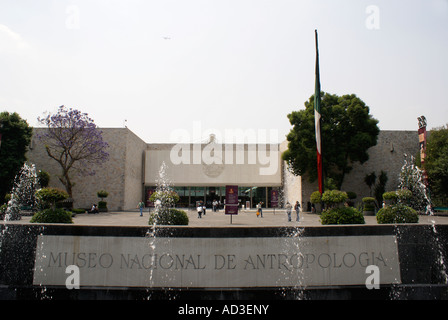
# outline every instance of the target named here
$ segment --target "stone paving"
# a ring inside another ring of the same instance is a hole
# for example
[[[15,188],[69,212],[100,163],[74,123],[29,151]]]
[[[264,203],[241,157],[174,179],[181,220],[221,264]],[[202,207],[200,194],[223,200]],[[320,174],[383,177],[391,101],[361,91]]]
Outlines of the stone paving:
[[[195,210],[185,210],[189,217],[189,227],[260,227],[309,226],[321,226],[320,215],[307,212],[300,212],[300,222],[295,221],[295,214],[293,213],[291,222],[287,221],[287,216],[284,209],[275,209],[277,210],[267,209],[263,209],[263,218],[257,217],[255,210],[241,210],[237,216],[233,216],[225,215],[223,210],[215,212],[208,208],[205,216],[199,219]],[[77,214],[73,220],[75,225],[108,226],[148,226],[149,214],[147,208],[141,217],[138,210],[132,211],[113,212],[94,214]],[[448,224],[448,216],[431,216],[421,215],[419,218],[419,224]],[[366,225],[378,225],[375,216],[365,216]],[[28,224],[31,218],[26,216],[21,219],[23,220],[7,222],[9,224]]]

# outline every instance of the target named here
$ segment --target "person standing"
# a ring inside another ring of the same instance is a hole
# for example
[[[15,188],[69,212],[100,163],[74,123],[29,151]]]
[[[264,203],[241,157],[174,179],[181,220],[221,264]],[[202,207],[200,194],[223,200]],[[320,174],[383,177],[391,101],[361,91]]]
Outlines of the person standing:
[[[217,199],[213,200],[212,204],[213,212],[217,212],[217,210],[218,202],[215,200]]]
[[[143,201],[140,201],[137,206],[138,209],[139,207],[140,212],[140,216],[143,216],[143,210],[144,206],[145,206]]]
[[[292,206],[289,202],[289,200],[286,204],[285,209],[286,207],[286,212],[288,217],[288,221],[291,221],[291,218]]]
[[[296,216],[296,221],[299,221],[300,217],[299,218],[300,208],[301,207],[299,202],[297,200],[296,203],[294,207],[294,209],[296,212],[297,218]]]

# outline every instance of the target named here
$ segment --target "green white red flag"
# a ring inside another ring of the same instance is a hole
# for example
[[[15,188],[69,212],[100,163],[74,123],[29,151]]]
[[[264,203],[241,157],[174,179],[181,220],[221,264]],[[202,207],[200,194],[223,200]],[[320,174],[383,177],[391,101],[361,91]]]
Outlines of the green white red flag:
[[[319,191],[322,195],[323,191],[323,173],[322,150],[321,123],[321,102],[320,79],[319,64],[318,41],[318,37],[317,30],[315,30],[316,54],[315,82],[314,106],[315,114],[315,130],[317,153],[317,161],[318,179]]]

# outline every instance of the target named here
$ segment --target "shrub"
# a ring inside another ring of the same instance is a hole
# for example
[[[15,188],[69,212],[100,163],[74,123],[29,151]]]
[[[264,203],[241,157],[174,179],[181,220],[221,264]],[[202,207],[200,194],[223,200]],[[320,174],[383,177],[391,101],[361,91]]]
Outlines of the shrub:
[[[325,191],[322,196],[322,201],[330,206],[334,206],[342,203],[348,199],[348,196],[346,192],[344,192],[337,190],[333,190],[329,191]]]
[[[101,190],[97,192],[97,196],[103,200],[105,198],[107,198],[109,193],[108,192],[104,190]]]
[[[107,208],[107,202],[103,201],[99,201],[98,203],[98,207],[99,209],[103,209]]]
[[[68,198],[69,196],[66,192],[60,189],[56,188],[50,188],[45,188],[39,189],[35,194],[36,198],[40,203],[42,208],[43,207],[55,207],[56,203],[56,202],[64,200]]]
[[[375,198],[371,197],[365,197],[362,199],[363,205],[363,210],[366,211],[374,211],[375,209],[374,202],[375,204]]]
[[[321,203],[322,197],[321,193],[318,191],[316,191],[312,193],[310,197],[310,202],[314,204],[316,204]]]
[[[156,222],[157,225],[187,225],[189,224],[189,220],[188,216],[186,212],[182,210],[171,208],[169,210],[162,212],[160,212],[157,218],[157,221],[155,221],[157,212],[155,212],[151,213],[149,220],[149,224],[152,225]]]
[[[321,221],[322,225],[331,225],[352,224],[365,224],[364,216],[361,212],[356,209],[352,207],[342,207],[340,208],[333,208],[323,211],[321,217]]]
[[[39,170],[38,174],[37,175],[38,180],[39,184],[42,188],[44,188],[48,187],[50,180],[50,175],[49,173],[45,171]]]
[[[398,200],[398,201],[402,202],[406,202],[410,200],[412,197],[412,191],[411,191],[407,189],[400,189],[395,192],[397,196]]]
[[[397,204],[391,205],[380,209],[377,214],[377,221],[379,224],[394,223],[392,224],[401,223],[418,223],[419,218],[417,212],[412,208],[402,204]]]
[[[73,223],[72,218],[72,214],[70,211],[66,211],[62,209],[45,209],[34,214],[30,221],[32,223],[65,223],[70,224],[68,223]]]
[[[362,201],[364,204],[369,203],[373,204],[375,202],[375,198],[371,197],[365,197],[361,199],[363,200]]]
[[[383,199],[386,200],[396,201],[398,197],[397,193],[395,192],[397,191],[391,191],[383,193]]]
[[[352,200],[357,198],[357,194],[355,192],[349,191],[347,193],[348,199]]]
[[[173,204],[178,202],[180,198],[179,199],[179,195],[175,192],[171,190],[165,190],[163,191],[156,191],[151,195],[149,200],[154,203],[158,200],[160,200],[162,204]]]

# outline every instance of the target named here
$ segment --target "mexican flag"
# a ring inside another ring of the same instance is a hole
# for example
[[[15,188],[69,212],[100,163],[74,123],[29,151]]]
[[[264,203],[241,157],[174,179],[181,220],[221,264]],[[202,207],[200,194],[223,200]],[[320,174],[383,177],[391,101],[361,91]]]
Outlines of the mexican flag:
[[[322,149],[321,126],[321,106],[320,85],[319,64],[318,41],[318,37],[317,30],[315,30],[316,54],[315,80],[314,110],[315,112],[315,131],[317,151],[317,159],[318,179],[319,191],[322,195],[323,191],[323,172],[322,167],[323,169],[322,158]]]

